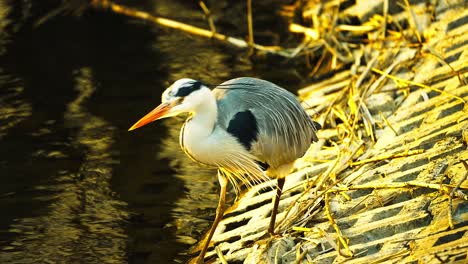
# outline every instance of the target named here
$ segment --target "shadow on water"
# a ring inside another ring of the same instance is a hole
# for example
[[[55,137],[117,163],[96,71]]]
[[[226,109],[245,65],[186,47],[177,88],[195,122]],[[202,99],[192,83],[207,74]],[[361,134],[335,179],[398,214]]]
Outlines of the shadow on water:
[[[61,262],[66,263],[162,263],[187,260],[184,253],[210,225],[213,218],[218,196],[218,185],[214,170],[200,167],[187,158],[178,147],[178,135],[183,119],[163,120],[130,133],[126,130],[135,121],[158,104],[162,90],[174,80],[184,77],[199,78],[208,83],[217,83],[242,75],[279,76],[266,68],[255,71],[247,60],[241,58],[236,51],[208,41],[104,12],[88,11],[81,16],[57,15],[36,28],[32,24],[53,6],[25,1],[0,1],[0,160],[0,263],[21,263]],[[150,12],[169,17],[176,13],[178,19],[202,26],[206,23],[196,4],[167,0],[163,1],[144,1],[143,8]],[[221,2],[218,8],[231,10],[233,6]],[[242,6],[232,9],[243,13]],[[292,83],[284,79],[279,84]]]
[[[62,18],[33,29],[26,24],[13,35],[4,58],[6,75],[19,80],[20,93],[17,99],[30,106],[28,118],[7,130],[3,139],[2,158],[5,162],[0,169],[2,177],[2,210],[7,213],[2,225],[2,249],[0,257],[3,263],[82,262],[90,263],[123,262],[127,259],[127,238],[126,229],[128,216],[126,203],[115,197],[110,185],[114,167],[118,160],[118,152],[114,149],[117,127],[103,118],[91,112],[88,106],[99,82],[93,68],[96,62],[107,59],[96,55],[102,54],[94,44],[107,40],[94,30],[91,18],[82,20]],[[87,26],[81,21],[89,21]],[[10,119],[17,118],[13,113]],[[8,83],[2,83],[11,89]]]

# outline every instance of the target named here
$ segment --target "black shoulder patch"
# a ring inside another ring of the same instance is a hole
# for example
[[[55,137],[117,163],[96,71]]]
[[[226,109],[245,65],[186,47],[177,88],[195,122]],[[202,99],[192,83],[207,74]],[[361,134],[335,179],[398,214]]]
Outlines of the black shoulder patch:
[[[257,138],[258,131],[257,122],[254,116],[251,111],[247,110],[245,111],[236,113],[230,121],[228,127],[226,131],[238,139],[241,144],[248,150],[250,150],[252,144]]]
[[[200,88],[202,84],[200,81],[196,81],[194,82],[185,84],[184,86],[180,87],[175,95],[175,96],[180,97],[184,97],[197,90],[200,89]]]

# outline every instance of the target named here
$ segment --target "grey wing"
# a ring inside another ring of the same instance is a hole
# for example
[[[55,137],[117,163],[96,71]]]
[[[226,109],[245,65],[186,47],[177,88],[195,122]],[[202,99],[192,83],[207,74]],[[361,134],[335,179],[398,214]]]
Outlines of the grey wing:
[[[219,85],[213,91],[218,101],[218,125],[227,130],[231,120],[240,112],[250,111],[255,118],[258,132],[255,139],[251,146],[250,151],[259,161],[267,163],[274,168],[295,160],[303,156],[312,142],[317,140],[315,132],[317,128],[314,123],[302,107],[297,99],[293,94],[282,88],[268,81],[247,77],[243,77],[227,81]]]

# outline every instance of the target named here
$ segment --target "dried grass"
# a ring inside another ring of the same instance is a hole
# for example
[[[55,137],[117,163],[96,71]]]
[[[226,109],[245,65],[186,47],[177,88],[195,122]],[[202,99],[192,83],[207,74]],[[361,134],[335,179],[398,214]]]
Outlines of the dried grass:
[[[201,0],[200,5],[207,18],[210,30],[203,29],[165,18],[158,17],[122,6],[106,0],[92,0],[94,8],[108,10],[200,36],[210,38],[249,50],[249,54],[265,52],[272,53],[291,59],[304,60],[310,76],[317,82],[303,89],[298,93],[316,119],[324,128],[320,133],[322,148],[319,155],[311,152],[303,159],[305,166],[322,166],[326,169],[305,179],[291,189],[303,188],[302,194],[286,208],[286,215],[278,224],[278,229],[284,232],[304,233],[302,243],[296,249],[296,262],[311,261],[320,254],[329,254],[333,250],[341,257],[338,261],[361,255],[366,252],[356,252],[340,228],[337,212],[332,204],[338,200],[353,201],[347,192],[359,190],[369,190],[373,192],[358,201],[354,201],[354,205],[340,215],[385,205],[403,191],[411,193],[419,189],[435,190],[448,200],[448,209],[447,221],[450,228],[454,228],[452,216],[454,199],[468,200],[466,193],[468,187],[463,185],[468,176],[466,172],[456,185],[412,180],[404,182],[356,183],[375,164],[391,162],[395,159],[403,159],[425,154],[425,149],[409,149],[387,152],[383,149],[371,150],[378,139],[377,132],[388,128],[396,138],[400,133],[389,118],[395,113],[369,103],[371,98],[380,94],[388,94],[392,98],[390,102],[399,107],[410,94],[419,91],[422,98],[428,102],[428,93],[433,92],[457,101],[466,106],[466,100],[455,92],[436,87],[431,84],[415,80],[411,67],[418,67],[418,61],[430,55],[449,68],[452,75],[457,77],[461,85],[467,84],[462,67],[455,66],[445,60],[443,55],[431,45],[432,38],[438,38],[437,33],[429,32],[421,22],[421,10],[426,10],[425,15],[433,21],[438,0],[427,2],[425,6],[410,4],[408,0],[398,3],[404,11],[396,14],[390,12],[391,1],[385,0],[375,2],[382,4],[381,14],[367,9],[341,10],[344,1],[298,1],[294,4],[283,6],[281,14],[291,21],[289,28],[291,34],[303,34],[303,41],[294,48],[271,47],[255,44],[254,39],[252,1],[248,0],[247,23],[248,41],[217,32],[208,8]],[[372,262],[409,257],[408,249],[400,249],[389,255],[374,258]],[[311,224],[318,217],[323,217],[334,230],[333,234]],[[321,246],[325,243],[331,247],[318,252],[311,252],[312,244]],[[292,21],[296,13],[301,14],[302,25]],[[466,127],[461,134],[466,146],[468,135]],[[215,249],[222,262],[226,261],[220,250]],[[349,22],[356,17],[360,19],[359,24]],[[464,168],[468,171],[468,164],[462,160]],[[329,77],[330,72],[336,73],[333,77]]]

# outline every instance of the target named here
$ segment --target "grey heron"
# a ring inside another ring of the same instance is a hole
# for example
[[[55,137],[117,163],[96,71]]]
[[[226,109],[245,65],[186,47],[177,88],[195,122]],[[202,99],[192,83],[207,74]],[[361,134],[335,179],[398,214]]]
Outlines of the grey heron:
[[[206,85],[199,81],[186,78],[178,80],[163,92],[161,104],[134,124],[128,131],[138,128],[158,119],[177,115],[183,113],[190,114],[183,126],[180,135],[180,144],[185,153],[192,159],[197,162],[218,168],[218,178],[221,188],[215,219],[205,241],[198,258],[198,262],[203,262],[204,256],[217,226],[223,215],[227,185],[230,181],[237,190],[241,184],[249,186],[273,178],[277,179],[277,193],[274,199],[268,232],[274,234],[276,214],[286,176],[292,171],[295,160],[303,156],[312,142],[317,141],[316,130],[321,127],[310,118],[296,97],[288,91],[268,81],[247,77],[242,77],[227,81],[219,85],[212,90]]]

